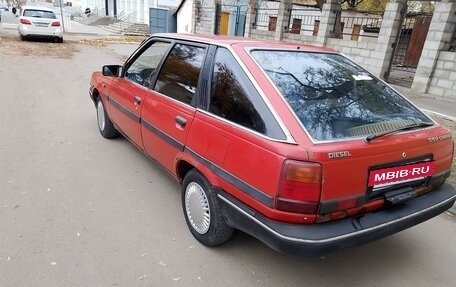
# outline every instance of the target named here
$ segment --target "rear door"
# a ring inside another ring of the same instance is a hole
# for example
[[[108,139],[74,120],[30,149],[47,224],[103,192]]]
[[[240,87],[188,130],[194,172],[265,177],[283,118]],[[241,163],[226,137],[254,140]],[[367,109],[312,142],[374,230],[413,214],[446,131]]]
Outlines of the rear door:
[[[135,144],[140,148],[144,150],[141,133],[141,111],[144,100],[150,92],[151,81],[155,70],[171,44],[165,41],[158,42],[150,42],[141,50],[136,53],[127,62],[124,69],[124,73],[122,77],[114,78],[109,93],[109,101],[111,116],[113,121],[122,132],[126,136]]]
[[[142,112],[142,134],[146,152],[152,157],[160,162],[163,166],[174,174],[175,159],[178,153],[183,151],[187,136],[195,114],[197,101],[199,80],[203,64],[207,50],[207,45],[203,45],[188,43],[176,43],[171,49],[158,74],[156,80],[154,87],[150,94],[145,100]]]

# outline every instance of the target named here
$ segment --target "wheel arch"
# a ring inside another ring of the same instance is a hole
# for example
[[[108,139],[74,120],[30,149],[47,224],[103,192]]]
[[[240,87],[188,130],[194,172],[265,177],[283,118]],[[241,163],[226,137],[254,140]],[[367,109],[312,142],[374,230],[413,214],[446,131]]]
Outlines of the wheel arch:
[[[98,88],[93,88],[92,92],[91,93],[91,97],[94,104],[96,106],[98,99],[100,96],[100,92],[96,89]]]
[[[176,174],[178,179],[181,184],[185,176],[190,170],[194,169],[201,173],[208,181],[211,185],[216,187],[219,186],[219,180],[217,176],[208,168],[204,165],[192,158],[187,154],[183,155],[181,154],[180,158],[177,163],[176,168]]]

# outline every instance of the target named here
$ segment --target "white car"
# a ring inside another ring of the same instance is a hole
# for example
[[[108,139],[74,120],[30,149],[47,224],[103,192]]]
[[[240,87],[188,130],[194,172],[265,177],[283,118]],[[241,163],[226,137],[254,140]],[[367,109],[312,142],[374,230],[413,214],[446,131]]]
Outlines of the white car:
[[[59,42],[63,42],[63,33],[62,24],[61,20],[57,17],[54,10],[50,8],[44,7],[24,6],[21,11],[18,28],[19,34],[22,41],[28,38],[48,38],[55,39]]]

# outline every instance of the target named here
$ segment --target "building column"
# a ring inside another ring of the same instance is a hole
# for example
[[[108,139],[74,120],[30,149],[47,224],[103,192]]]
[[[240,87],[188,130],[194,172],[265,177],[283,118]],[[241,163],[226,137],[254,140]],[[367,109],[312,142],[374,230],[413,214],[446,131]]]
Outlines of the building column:
[[[279,41],[281,41],[284,33],[288,32],[291,12],[293,4],[292,5],[292,0],[281,0],[279,7],[277,21],[276,29],[275,33],[274,40]]]
[[[407,0],[390,0],[386,7],[378,37],[377,39],[376,50],[378,57],[377,59],[372,59],[377,61],[377,65],[372,65],[373,67],[371,71],[374,74],[382,78],[386,78],[393,57],[394,49],[402,27],[402,23],[407,9]]]
[[[316,39],[316,43],[323,46],[325,45],[328,38],[333,37],[336,21],[338,17],[340,18],[341,8],[339,0],[327,0],[325,4],[323,4],[322,11],[322,15],[320,18],[320,22],[318,32]]]
[[[245,37],[250,37],[252,29],[256,29],[256,19],[259,7],[259,0],[250,0],[248,5],[248,9],[246,15],[246,22],[244,34]]]
[[[151,23],[149,23],[150,19],[150,7],[153,7],[150,4],[150,0],[145,0],[144,3],[144,8],[143,6],[144,12],[144,23],[148,25]]]
[[[197,17],[195,19],[195,33],[206,34],[215,34],[216,28],[215,26],[217,14],[216,13],[216,0],[195,0],[194,3],[195,7],[194,12]]]
[[[423,93],[427,93],[433,72],[436,66],[440,51],[447,51],[456,29],[456,0],[441,0],[441,2],[435,2],[435,8],[423,49],[417,68],[412,86],[412,90]]]

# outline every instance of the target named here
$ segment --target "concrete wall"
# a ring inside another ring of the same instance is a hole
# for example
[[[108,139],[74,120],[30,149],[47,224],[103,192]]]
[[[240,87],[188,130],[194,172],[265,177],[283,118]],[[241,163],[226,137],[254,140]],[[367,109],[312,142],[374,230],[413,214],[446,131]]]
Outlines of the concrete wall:
[[[392,0],[387,4],[378,38],[373,38],[360,36],[358,41],[334,38],[333,34],[336,12],[340,10],[339,0],[327,0],[323,7],[320,18],[320,28],[316,36],[289,33],[281,29],[284,25],[279,20],[288,18],[291,0],[283,0],[279,3],[271,4],[266,8],[277,7],[278,18],[276,31],[265,31],[266,26],[263,22],[260,28],[255,27],[254,19],[255,9],[252,9],[248,19],[246,35],[255,38],[274,40],[280,40],[329,47],[344,54],[378,77],[384,78],[388,70],[393,53],[393,47],[396,41],[402,22],[402,17],[401,13],[406,4],[406,0]],[[456,52],[445,52],[446,43],[450,43],[456,26],[456,0],[443,0],[435,4],[436,8],[412,88],[419,92],[426,92],[436,96],[456,100],[456,63]],[[261,11],[265,4],[257,3],[255,7]],[[270,11],[271,15],[276,11]]]
[[[456,71],[454,52],[446,52],[448,51],[456,29],[456,0],[443,0],[435,4],[435,9],[423,49],[421,57],[417,68],[415,77],[412,85],[412,89],[418,92],[424,93],[428,93],[437,97],[446,97],[456,101],[456,96],[454,83],[455,79],[455,74],[451,73]],[[452,87],[453,92],[450,91]]]
[[[382,53],[377,51],[377,43],[376,39],[371,39],[371,41],[363,41],[363,42],[331,38],[326,41],[326,47],[336,50],[342,53],[352,59],[359,64],[369,71],[374,72],[378,66],[382,64]]]
[[[340,10],[339,0],[327,0],[323,7],[320,18],[320,25],[317,36],[313,36],[304,34],[293,34],[283,29],[285,21],[289,19],[291,0],[283,0],[278,6],[278,16],[276,31],[265,31],[265,26],[264,22],[260,27],[256,28],[253,22],[255,10],[251,10],[252,15],[247,19],[252,23],[246,22],[250,29],[246,29],[246,35],[255,38],[274,40],[280,40],[329,47],[344,54],[358,63],[375,75],[383,78],[390,63],[390,59],[392,55],[392,46],[396,39],[401,21],[400,11],[405,4],[406,0],[394,0],[387,5],[381,28],[377,38],[367,37],[360,36],[357,41],[346,39],[350,37],[344,36],[345,39],[333,38],[333,32],[336,21],[336,12],[340,11],[343,18],[344,14]],[[257,6],[260,12],[264,3]],[[315,12],[310,11],[312,16]],[[274,7],[277,7],[276,2]]]
[[[439,54],[433,74],[431,78],[428,93],[436,96],[446,98],[455,101],[456,99],[456,52],[443,52],[442,50]]]

